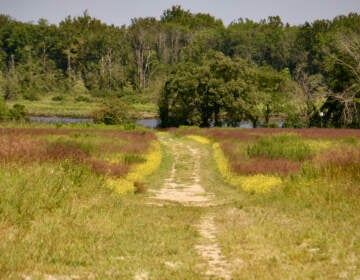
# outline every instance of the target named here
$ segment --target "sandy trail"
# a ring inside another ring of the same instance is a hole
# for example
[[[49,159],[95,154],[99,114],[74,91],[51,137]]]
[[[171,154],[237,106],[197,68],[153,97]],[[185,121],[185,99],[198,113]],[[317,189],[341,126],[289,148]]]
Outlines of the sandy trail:
[[[155,195],[152,198],[159,200],[171,201],[179,203],[186,206],[197,206],[202,207],[211,205],[211,201],[213,200],[213,194],[207,193],[200,183],[200,169],[201,155],[199,149],[195,148],[188,144],[186,144],[170,139],[165,142],[174,156],[174,160],[169,178],[165,179],[163,187],[159,190],[153,191]]]
[[[164,180],[163,187],[159,190],[153,190],[154,195],[151,198],[160,202],[169,201],[179,203],[184,206],[205,207],[216,205],[214,194],[207,192],[203,187],[201,182],[206,179],[200,177],[201,172],[202,152],[193,142],[177,140],[173,138],[161,137],[160,140],[168,149],[173,155],[174,160],[169,177]],[[203,216],[199,224],[195,225],[201,237],[201,239],[196,247],[198,253],[206,263],[206,276],[212,279],[231,279],[230,265],[225,259],[217,242],[216,238],[217,230],[213,215],[208,214]]]

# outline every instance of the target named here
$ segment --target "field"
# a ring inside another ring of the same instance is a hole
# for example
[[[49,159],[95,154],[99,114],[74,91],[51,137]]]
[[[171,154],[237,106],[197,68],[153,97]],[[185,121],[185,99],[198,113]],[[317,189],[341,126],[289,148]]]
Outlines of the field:
[[[229,259],[241,259],[241,268],[233,275],[234,279],[274,279],[278,277],[285,279],[356,279],[360,274],[359,258],[360,254],[359,202],[360,194],[360,130],[304,129],[300,130],[268,129],[245,130],[219,129],[200,130],[196,129],[184,129],[175,132],[179,135],[197,135],[213,140],[212,147],[218,169],[225,181],[244,196],[235,203],[235,208],[217,215],[217,227],[219,231],[219,239]]]
[[[360,141],[360,130],[304,129],[299,130],[271,129],[213,129],[181,128],[158,132],[139,129],[128,131],[122,128],[66,127],[57,128],[46,126],[21,128],[0,127],[0,278],[7,279],[358,279],[360,275]]]
[[[10,100],[6,102],[7,106],[10,108],[15,104],[20,104],[25,106],[26,110],[29,115],[42,116],[75,117],[91,117],[94,111],[98,110],[103,107],[103,102],[109,100],[111,101],[114,96],[109,96],[105,98],[100,98],[89,95],[91,94],[81,95],[77,97],[68,96],[64,94],[50,94],[47,96],[42,96],[37,100],[28,100],[24,99]],[[134,96],[130,96],[126,95],[118,99],[126,104],[130,112],[140,118],[153,118],[157,115],[156,99],[155,102],[151,96],[150,98],[148,93],[144,94],[139,93]]]

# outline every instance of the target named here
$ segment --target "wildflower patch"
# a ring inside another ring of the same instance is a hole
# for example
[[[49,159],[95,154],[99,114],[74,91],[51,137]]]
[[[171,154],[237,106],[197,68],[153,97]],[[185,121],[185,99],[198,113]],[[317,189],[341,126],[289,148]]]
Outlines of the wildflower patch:
[[[190,139],[205,145],[210,143],[211,141],[209,139],[202,136],[196,135],[187,135],[186,137]]]
[[[270,191],[281,185],[282,181],[280,177],[260,174],[249,176],[239,176],[232,172],[229,163],[220,147],[219,143],[214,143],[213,146],[214,157],[219,171],[227,183],[234,186],[239,187],[246,191],[258,193],[265,193]]]
[[[161,161],[162,157],[161,156],[161,149],[159,141],[153,141],[150,146],[149,149],[150,152],[144,155],[144,162],[139,164],[135,165],[125,177],[121,178],[115,178],[117,179],[111,178],[107,179],[107,183],[109,187],[116,190],[117,192],[122,193],[134,192],[135,188],[135,183],[144,182],[145,178],[154,172],[159,168]]]

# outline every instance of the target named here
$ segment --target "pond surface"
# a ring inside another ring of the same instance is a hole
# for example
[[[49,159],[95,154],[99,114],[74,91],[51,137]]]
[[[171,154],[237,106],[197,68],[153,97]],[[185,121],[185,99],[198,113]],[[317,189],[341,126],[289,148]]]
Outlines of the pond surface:
[[[154,119],[144,119],[138,120],[137,119],[136,124],[144,126],[148,128],[157,128],[159,126],[160,122],[158,119],[152,118]]]
[[[93,123],[93,119],[91,118],[83,118],[65,117],[55,117],[57,116],[51,117],[32,116],[28,116],[29,120],[33,122],[50,123]]]
[[[52,123],[93,123],[93,119],[91,118],[85,118],[63,117],[49,117],[33,116],[29,116],[29,120],[33,122]],[[159,126],[160,122],[158,119],[154,118],[150,119],[141,119],[136,121],[136,124],[144,126],[148,128],[156,128]],[[252,123],[247,121],[243,121],[238,123],[236,127],[243,128],[253,128]],[[283,123],[284,122],[278,121],[277,120],[278,127],[282,127]],[[226,123],[225,125],[224,123],[223,127],[227,127]]]

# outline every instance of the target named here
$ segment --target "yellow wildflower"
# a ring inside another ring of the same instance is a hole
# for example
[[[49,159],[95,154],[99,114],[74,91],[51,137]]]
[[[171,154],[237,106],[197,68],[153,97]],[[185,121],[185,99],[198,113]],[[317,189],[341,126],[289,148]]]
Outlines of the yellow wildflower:
[[[264,193],[268,192],[274,188],[282,183],[281,177],[266,175],[258,174],[251,176],[241,176],[233,173],[230,168],[228,161],[220,147],[219,143],[214,143],[213,145],[214,157],[219,171],[223,177],[226,182],[234,186],[238,186],[247,191],[258,193]]]
[[[127,174],[125,178],[111,179],[112,178],[107,179],[108,186],[116,190],[117,192],[122,193],[133,192],[135,188],[134,186],[135,182],[141,182],[145,180],[145,178],[154,172],[159,168],[161,161],[161,149],[159,141],[153,141],[150,146],[149,149],[150,152],[145,155],[145,162],[134,166],[131,171]]]

